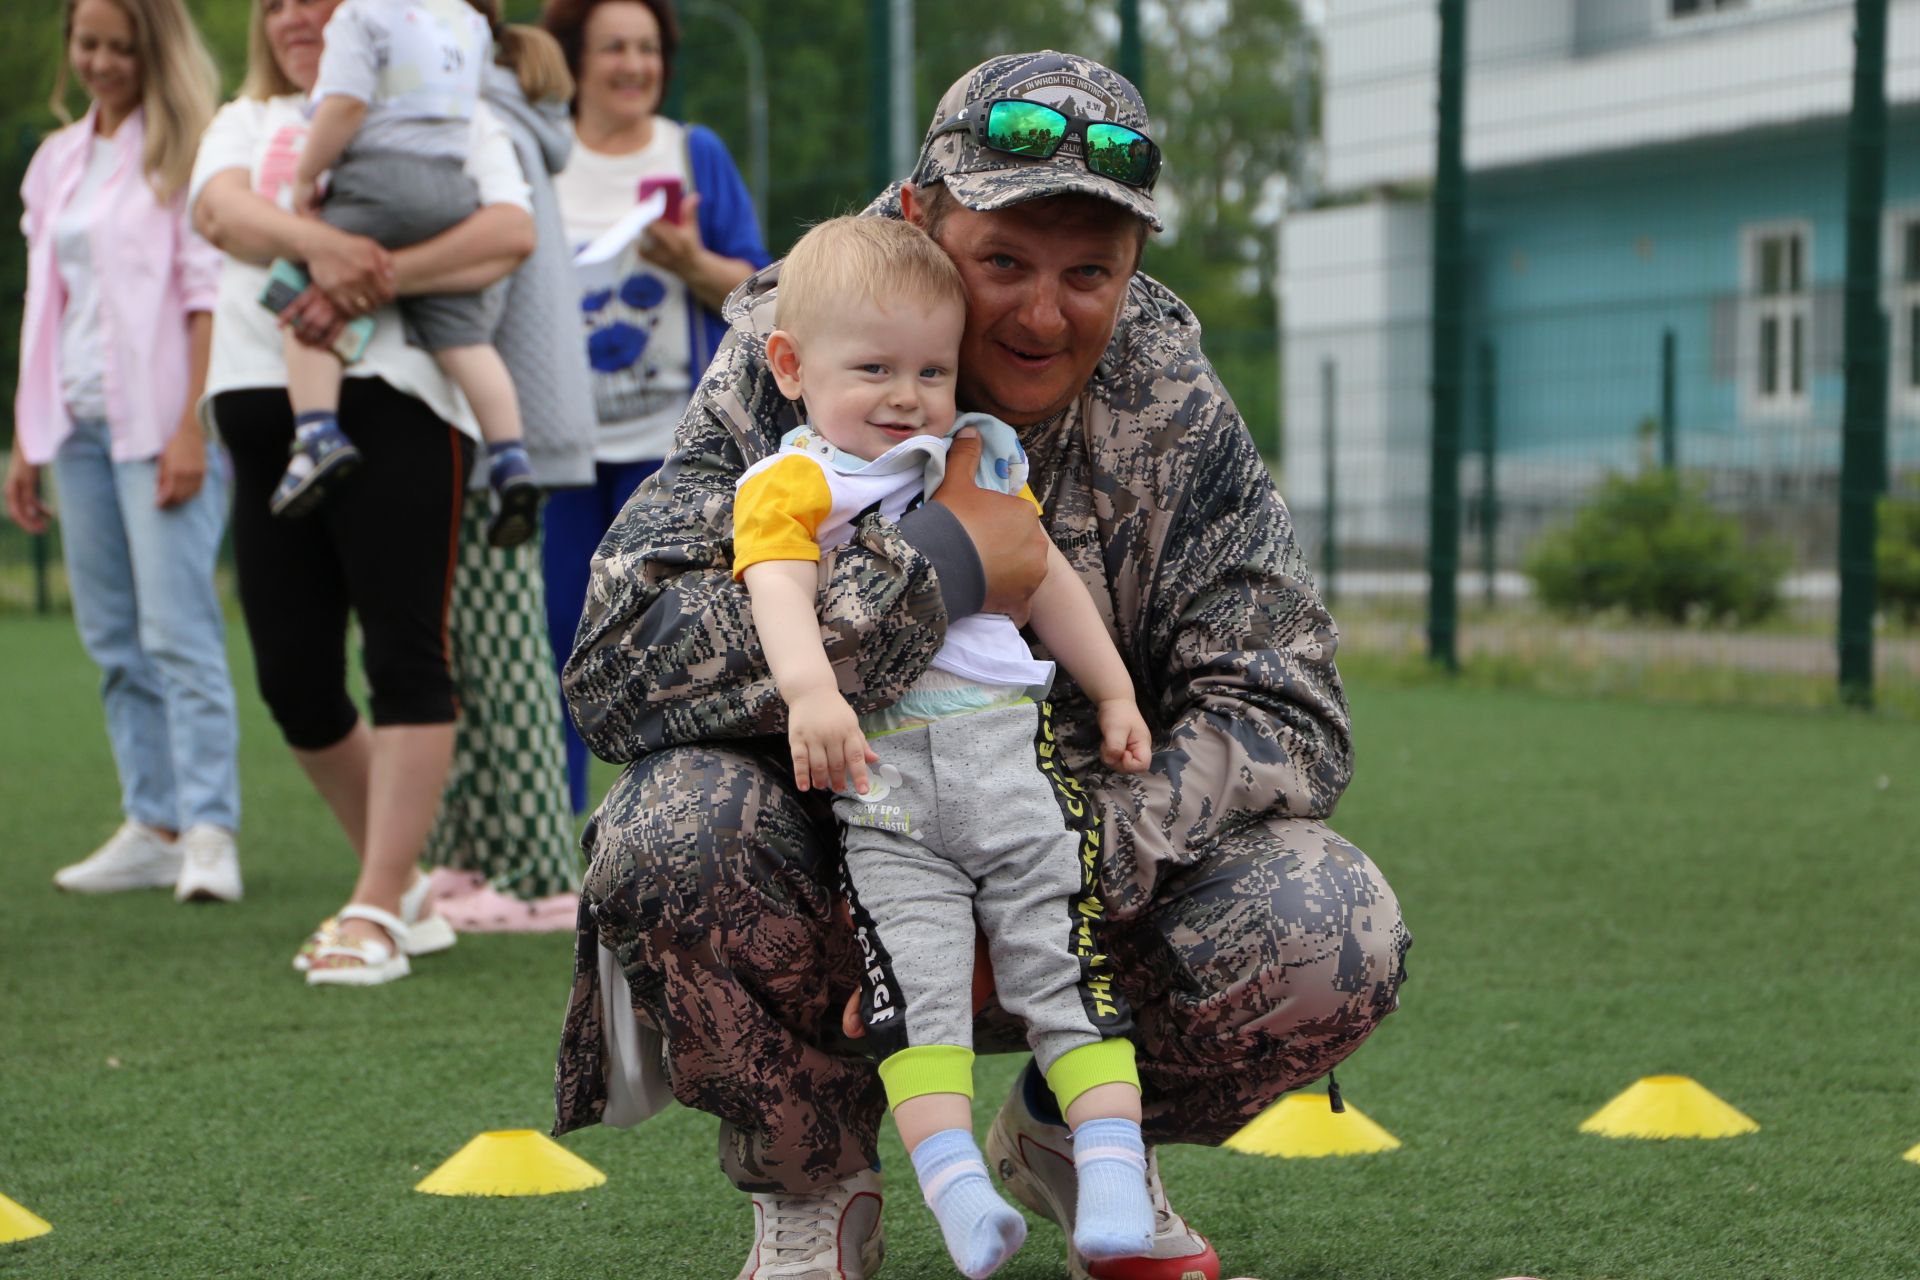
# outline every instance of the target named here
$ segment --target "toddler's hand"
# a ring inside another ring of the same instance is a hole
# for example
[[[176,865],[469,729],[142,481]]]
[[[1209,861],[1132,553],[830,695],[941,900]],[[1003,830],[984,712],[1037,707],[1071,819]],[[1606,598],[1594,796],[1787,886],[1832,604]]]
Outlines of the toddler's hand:
[[[851,707],[836,691],[829,690],[801,698],[789,706],[789,734],[795,779],[801,792],[811,787],[864,794],[868,791],[867,765],[880,759],[868,744]]]
[[[1151,757],[1151,740],[1149,731],[1135,701],[1117,699],[1100,702],[1096,710],[1102,738],[1101,755],[1107,766],[1126,773],[1135,774],[1147,772]]]
[[[318,186],[315,181],[300,179],[295,182],[292,193],[292,211],[297,215],[307,217],[317,217],[319,203],[318,194]]]

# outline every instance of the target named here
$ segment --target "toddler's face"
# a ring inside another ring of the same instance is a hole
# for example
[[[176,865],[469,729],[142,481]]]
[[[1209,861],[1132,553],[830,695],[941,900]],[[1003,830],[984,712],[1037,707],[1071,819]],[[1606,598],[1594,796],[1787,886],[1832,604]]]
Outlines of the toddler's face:
[[[954,423],[957,356],[965,321],[964,309],[955,301],[931,305],[903,302],[891,306],[868,305],[848,310],[806,337],[803,348],[785,334],[792,357],[783,356],[780,346],[770,342],[769,356],[783,393],[804,400],[807,423],[838,448],[868,461],[914,435],[945,435]]]

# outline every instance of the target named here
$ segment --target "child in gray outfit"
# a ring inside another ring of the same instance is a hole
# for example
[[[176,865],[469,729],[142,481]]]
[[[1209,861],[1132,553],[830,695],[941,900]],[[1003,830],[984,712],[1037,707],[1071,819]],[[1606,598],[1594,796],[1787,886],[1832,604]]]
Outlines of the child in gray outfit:
[[[872,515],[895,522],[938,486],[956,427],[981,436],[979,483],[1033,501],[1013,428],[981,413],[956,419],[956,367],[965,316],[965,291],[954,263],[916,227],[887,218],[843,217],[813,227],[783,262],[767,362],[783,395],[803,400],[808,421],[738,480],[733,507],[733,572],[746,586],[761,647],[786,706],[797,787],[832,787],[846,831],[845,885],[866,967],[860,1009],[895,1120],[956,1266],[974,1280],[994,1272],[1024,1241],[1024,1220],[994,1194],[971,1130],[971,977],[976,915],[986,937],[1002,1005],[1027,1025],[1029,1045],[1073,1132],[1077,1187],[1074,1245],[1089,1260],[1144,1254],[1153,1233],[1130,1023],[1101,940],[1097,871],[1101,834],[1086,794],[1059,763],[1043,698],[1054,665],[1036,660],[1011,618],[983,613],[951,619],[931,666],[894,704],[858,716],[840,694],[820,637],[818,560]],[[1127,671],[1086,587],[1055,548],[1031,605],[1034,631],[1096,703],[1107,764],[1132,773],[1146,769],[1151,741]]]
[[[488,22],[464,0],[344,0],[328,22],[319,73],[312,92],[312,122],[296,175],[294,210],[394,250],[422,242],[461,222],[479,208],[476,187],[464,171],[474,115],[492,48]],[[498,321],[499,290],[403,297],[398,303],[408,341],[431,352],[469,400],[488,448],[490,481],[499,499],[487,536],[493,546],[514,546],[533,535],[540,497],[521,438],[521,418],[512,380],[490,340]],[[272,500],[275,514],[300,517],[318,505],[327,486],[352,471],[360,456],[336,419],[342,366],[332,351],[315,350],[288,334],[286,355],[296,431],[289,467]],[[324,202],[318,194],[321,177],[330,171]]]

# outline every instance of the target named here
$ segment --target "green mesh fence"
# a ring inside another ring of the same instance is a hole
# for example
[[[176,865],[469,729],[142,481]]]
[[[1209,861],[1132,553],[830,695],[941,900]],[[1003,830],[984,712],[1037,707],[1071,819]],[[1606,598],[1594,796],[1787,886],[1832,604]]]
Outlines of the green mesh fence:
[[[1579,686],[1819,702],[1834,698],[1844,389],[1848,113],[1853,63],[1851,4],[1562,4],[1469,0],[1466,69],[1466,293],[1461,387],[1459,657],[1488,671],[1531,670]],[[1352,650],[1421,656],[1427,649],[1432,401],[1436,3],[1360,0],[1331,7],[1326,30],[1326,188],[1317,207],[1292,215],[1283,238],[1286,492]],[[1920,13],[1895,5],[1887,63],[1889,113],[1877,300],[1888,321],[1888,475],[1874,659],[1883,703],[1920,704],[1920,635],[1901,565],[1920,561],[1920,492]]]

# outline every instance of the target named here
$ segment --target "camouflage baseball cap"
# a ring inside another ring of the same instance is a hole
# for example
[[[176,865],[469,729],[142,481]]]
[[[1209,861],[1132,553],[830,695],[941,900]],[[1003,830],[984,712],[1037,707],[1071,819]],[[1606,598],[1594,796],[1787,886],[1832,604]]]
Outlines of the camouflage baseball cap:
[[[935,132],[969,104],[1005,98],[1042,102],[1070,116],[1125,125],[1151,136],[1145,104],[1132,82],[1103,65],[1084,57],[1049,50],[996,57],[981,64],[950,86],[937,107],[911,181],[918,187],[941,181],[965,207],[984,213],[1041,197],[1070,193],[1089,194],[1122,206],[1158,230],[1163,229],[1151,192],[1094,173],[1086,167],[1081,136],[1070,136],[1050,159],[1013,156],[981,145],[968,131]]]

